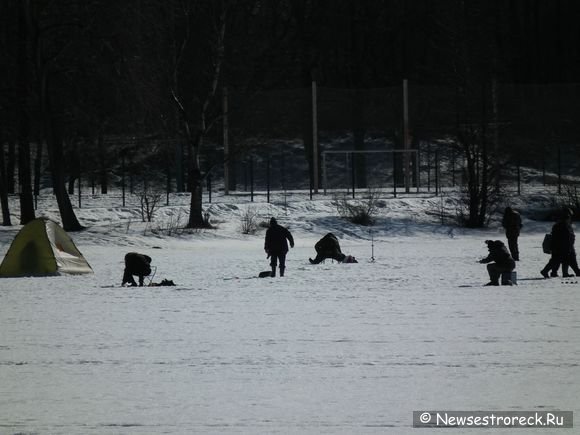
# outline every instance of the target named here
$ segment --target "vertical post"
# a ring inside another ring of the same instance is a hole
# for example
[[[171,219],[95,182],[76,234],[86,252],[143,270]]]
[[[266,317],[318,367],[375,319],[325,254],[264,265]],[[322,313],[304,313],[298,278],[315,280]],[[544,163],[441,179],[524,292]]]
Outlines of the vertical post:
[[[542,162],[542,175],[543,185],[546,186],[546,165],[545,150],[543,155]]]
[[[251,202],[255,201],[254,200],[254,182],[253,163],[253,156],[250,156],[250,164],[249,168],[250,172],[250,184]]]
[[[224,157],[224,194],[229,196],[229,185],[230,181],[229,166],[230,165],[229,158],[229,131],[228,108],[228,94],[227,87],[224,87],[223,90],[222,100],[223,122],[223,135]]]
[[[562,178],[561,156],[561,146],[562,145],[558,144],[557,156],[558,160],[557,164],[558,170],[558,192],[559,196],[561,194]]]
[[[405,190],[408,194],[410,190],[411,178],[410,157],[408,151],[410,148],[409,123],[408,104],[408,80],[404,78],[403,83],[403,147],[405,151],[403,159],[403,170]]]
[[[168,162],[166,165],[166,206],[170,205],[169,204],[169,199],[171,188],[171,172],[169,163],[169,159],[168,157]]]
[[[439,193],[439,151],[437,148],[435,151],[435,195],[437,196]]]
[[[355,154],[353,153],[351,153],[351,175],[352,195],[353,200],[355,197]]]
[[[208,201],[211,205],[212,199],[212,174],[210,171],[207,176],[207,183],[208,197]]]
[[[318,181],[318,137],[317,114],[317,85],[315,79],[312,82],[312,129],[313,135],[312,139],[313,147],[313,154],[312,158],[313,162],[313,171],[311,187],[313,185],[314,193],[318,193],[319,184]]]
[[[126,204],[125,199],[125,151],[122,151],[122,163],[121,168],[122,174],[121,178],[122,196],[122,205],[124,208]]]
[[[517,162],[517,193],[519,197],[521,194],[521,168],[520,159],[518,159]]]
[[[397,169],[396,160],[396,154],[397,153],[393,152],[393,194],[395,199],[397,196],[397,172],[396,167]]]
[[[456,158],[455,153],[455,149],[452,149],[452,154],[451,159],[452,159],[451,163],[452,181],[452,187],[455,187],[456,183],[455,176],[455,160]]]
[[[270,155],[268,155],[267,160],[267,167],[266,178],[267,196],[267,203],[270,203]]]
[[[416,154],[416,185],[417,193],[421,192],[420,191],[420,160],[419,149],[417,149]]]
[[[323,175],[324,191],[324,195],[328,194],[327,193],[327,177],[326,158],[326,153],[324,152],[322,153],[323,167]]]

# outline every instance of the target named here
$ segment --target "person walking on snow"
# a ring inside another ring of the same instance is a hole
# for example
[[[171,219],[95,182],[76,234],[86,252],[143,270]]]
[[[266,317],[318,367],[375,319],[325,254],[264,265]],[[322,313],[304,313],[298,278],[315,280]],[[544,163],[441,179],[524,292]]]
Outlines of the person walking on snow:
[[[504,227],[506,235],[508,242],[509,250],[513,259],[516,261],[519,261],[518,239],[522,225],[521,217],[519,213],[510,207],[506,207],[503,217],[502,222],[502,226]]]
[[[294,240],[288,229],[279,225],[273,216],[270,220],[270,226],[266,232],[264,248],[267,255],[271,260],[270,263],[272,269],[271,276],[276,277],[276,269],[277,263],[279,263],[280,277],[284,277],[286,255],[288,251],[288,242],[290,243],[290,247],[294,248]]]
[[[499,284],[499,279],[502,273],[507,272],[512,272],[515,268],[515,262],[504,243],[498,240],[495,241],[489,240],[484,241],[487,245],[490,254],[485,258],[481,259],[479,262],[483,264],[488,263],[487,268],[490,279],[490,282],[485,286],[491,286],[489,285],[498,286]],[[507,284],[511,285],[511,281]]]
[[[550,277],[557,277],[558,268],[562,265],[562,277],[568,277],[573,276],[568,273],[568,268],[571,267],[576,275],[580,277],[580,271],[578,266],[574,247],[575,239],[574,231],[571,224],[573,212],[569,208],[564,208],[561,213],[559,219],[552,227],[552,234],[551,257],[548,263],[541,271],[542,276],[546,278]]]

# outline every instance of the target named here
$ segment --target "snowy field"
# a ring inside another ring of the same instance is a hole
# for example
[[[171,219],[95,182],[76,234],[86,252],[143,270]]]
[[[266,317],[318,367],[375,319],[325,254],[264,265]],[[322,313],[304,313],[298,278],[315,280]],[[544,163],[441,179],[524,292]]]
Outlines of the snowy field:
[[[88,230],[70,234],[95,271],[92,276],[0,279],[0,433],[5,434],[400,434],[442,434],[446,429],[413,429],[413,410],[568,410],[580,414],[580,283],[538,279],[548,258],[541,250],[542,237],[552,224],[525,220],[520,246],[522,260],[518,265],[518,287],[482,287],[488,280],[486,269],[476,261],[487,254],[484,239],[505,239],[497,225],[480,232],[440,226],[424,212],[440,199],[413,197],[387,201],[372,231],[340,221],[329,200],[294,199],[286,204],[254,204],[263,221],[273,215],[293,232],[297,246],[289,253],[285,278],[252,278],[269,267],[263,249],[264,229],[253,235],[241,235],[238,225],[248,203],[224,202],[211,206],[211,216],[218,229],[174,236],[151,234],[132,209],[96,200],[76,213]],[[120,288],[125,252],[136,251],[150,255],[157,270],[154,280],[173,279],[177,287]],[[315,256],[314,243],[329,230],[338,235],[344,253],[355,255],[361,263],[309,265],[308,258]],[[0,229],[0,255],[4,255],[19,227]],[[177,217],[178,206],[160,208],[156,222]],[[526,433],[578,433],[577,429],[563,430],[527,429]],[[57,218],[56,210],[45,206],[43,214]],[[504,428],[483,432],[508,434]],[[461,428],[452,433],[477,433]]]

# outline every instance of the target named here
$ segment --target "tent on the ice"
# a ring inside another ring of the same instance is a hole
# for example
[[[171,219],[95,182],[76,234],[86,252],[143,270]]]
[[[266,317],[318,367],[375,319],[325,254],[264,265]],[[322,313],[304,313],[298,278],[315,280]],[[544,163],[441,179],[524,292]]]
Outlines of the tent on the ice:
[[[68,234],[56,223],[46,218],[38,218],[25,225],[15,237],[0,267],[0,277],[42,276],[66,274],[80,274],[93,273],[91,267],[77,248]]]

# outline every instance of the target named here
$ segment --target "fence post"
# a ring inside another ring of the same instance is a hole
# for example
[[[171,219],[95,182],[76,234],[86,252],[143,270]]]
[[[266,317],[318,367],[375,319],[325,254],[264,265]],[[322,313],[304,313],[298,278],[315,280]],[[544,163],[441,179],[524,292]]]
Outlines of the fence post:
[[[395,199],[397,196],[397,172],[396,157],[396,153],[393,152],[393,194]]]
[[[267,167],[266,178],[267,196],[267,203],[270,203],[270,155],[268,155],[267,158]]]
[[[439,151],[437,148],[435,151],[435,195],[438,196],[439,192]]]
[[[312,163],[313,172],[312,170],[311,191],[313,186],[315,193],[318,193],[318,137],[317,114],[317,83],[314,79],[312,82],[312,114],[313,150]],[[312,200],[312,191],[310,194]]]
[[[520,167],[521,169],[520,159],[518,159],[517,162],[517,193],[519,197],[521,194],[521,174]]]
[[[207,178],[208,200],[211,205],[212,199],[212,176],[211,172],[209,172]]]
[[[353,153],[351,153],[351,175],[352,193],[352,197],[354,200],[355,196],[355,154]]]
[[[124,208],[126,204],[125,197],[125,153],[126,152],[122,151],[122,163],[121,168],[122,174],[121,178],[122,196],[122,205]]]
[[[324,195],[328,194],[327,193],[327,177],[326,158],[326,153],[324,152],[322,153],[323,167],[323,175],[324,191]]]
[[[557,164],[558,170],[558,194],[561,195],[562,176],[561,165],[561,144],[558,144],[557,156],[558,160]]]
[[[253,156],[250,156],[250,188],[251,198],[251,202],[254,202],[254,182],[253,163]]]

